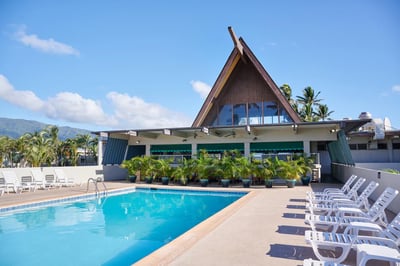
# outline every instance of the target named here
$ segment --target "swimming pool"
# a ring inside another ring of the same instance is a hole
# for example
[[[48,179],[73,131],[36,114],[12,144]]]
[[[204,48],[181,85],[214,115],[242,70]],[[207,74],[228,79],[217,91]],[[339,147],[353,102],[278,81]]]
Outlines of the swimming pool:
[[[135,192],[122,194],[99,199],[82,200],[73,202],[60,203],[45,207],[39,207],[7,213],[0,215],[0,265],[129,265],[139,260],[177,237],[194,226],[222,209],[244,195],[246,193],[215,192],[161,189],[156,190],[138,188]]]

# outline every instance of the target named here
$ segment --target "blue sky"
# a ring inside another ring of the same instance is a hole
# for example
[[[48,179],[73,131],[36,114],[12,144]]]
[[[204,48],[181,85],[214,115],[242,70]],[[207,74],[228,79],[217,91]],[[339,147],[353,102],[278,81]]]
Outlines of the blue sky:
[[[332,119],[357,118],[362,111],[369,111],[374,118],[389,118],[394,128],[400,129],[400,1],[392,0],[278,1],[207,1],[150,1],[77,1],[44,1],[0,0],[0,117],[31,119],[60,126],[69,126],[94,130],[156,128],[190,126],[200,108],[208,91],[214,83],[233,48],[233,43],[226,27],[232,26],[237,35],[243,38],[278,86],[287,83],[292,87],[294,96],[299,95],[307,85],[314,88],[333,113]]]

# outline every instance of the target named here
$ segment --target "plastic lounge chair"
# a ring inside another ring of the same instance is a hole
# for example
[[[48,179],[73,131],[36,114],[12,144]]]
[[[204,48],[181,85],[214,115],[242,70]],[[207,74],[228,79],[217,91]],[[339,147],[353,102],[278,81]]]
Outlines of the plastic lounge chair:
[[[314,260],[310,258],[311,259],[305,259],[303,262],[303,266],[348,266],[344,264],[342,264],[331,262],[320,261]]]
[[[4,195],[5,190],[6,190],[4,178],[1,178],[0,181],[0,196]]]
[[[322,191],[324,192],[307,192],[307,196],[308,195],[312,197],[316,197],[323,196],[329,193],[348,193],[348,192],[351,188],[351,186],[357,178],[356,174],[349,177],[349,178],[341,188],[326,188]]]
[[[364,266],[370,260],[375,260],[386,261],[396,263],[400,263],[400,252],[398,248],[392,248],[385,246],[379,246],[368,244],[360,244],[356,246],[357,252],[357,265],[360,266]]]
[[[389,248],[397,250],[400,243],[400,212],[391,222],[386,229],[373,227],[370,232],[365,225],[361,225],[362,230],[377,234],[377,236],[361,235],[356,234],[323,232],[307,230],[305,233],[305,239],[307,243],[311,244],[314,252],[318,259],[322,261],[341,262],[346,258],[352,248],[357,248],[360,252],[374,249],[367,246],[362,246],[366,244],[374,246],[377,251],[381,246],[386,247],[382,250],[386,250]],[[325,250],[331,250],[337,248],[341,248],[341,254],[337,257],[332,257],[324,256],[320,251],[320,249]],[[374,254],[371,251],[370,255],[372,259]],[[362,257],[361,253],[358,257]]]
[[[339,192],[330,192],[320,196],[307,196],[309,204],[310,203],[318,203],[329,202],[333,200],[334,199],[345,199],[356,200],[358,196],[358,191],[364,183],[366,180],[365,178],[361,178],[356,181],[356,183],[352,187],[347,193]]]
[[[369,197],[375,190],[379,185],[376,181],[371,181],[368,185],[358,197],[355,201],[350,199],[333,199],[330,201],[325,201],[322,203],[306,203],[306,207],[310,212],[312,214],[316,214],[331,215],[338,210],[339,207],[351,207],[358,208],[364,210],[368,210],[370,206],[368,199]]]
[[[42,171],[38,169],[33,169],[32,168],[31,173],[33,177],[34,185],[35,183],[36,187],[44,189],[49,189],[53,187],[60,187],[60,185],[56,182],[55,181],[53,176],[53,180],[48,180],[48,177],[46,180],[46,176],[42,173]]]
[[[397,195],[399,191],[389,187],[384,191],[367,212],[363,212],[361,209],[353,208],[339,207],[337,211],[335,216],[329,216],[310,214],[306,214],[305,219],[305,223],[311,226],[312,230],[323,229],[327,230],[332,226],[332,232],[336,232],[339,227],[345,227],[351,223],[349,222],[372,222],[381,224],[386,226],[387,222],[387,218],[385,212],[386,207],[390,204]],[[348,216],[349,213],[352,216]]]
[[[69,178],[67,177],[62,169],[54,169],[56,177],[56,182],[62,186],[74,186],[75,184],[74,180],[73,178]]]
[[[5,182],[5,189],[8,194],[11,187],[15,193],[20,193],[24,190],[34,191],[35,186],[29,183],[21,183],[21,182],[18,178],[15,172],[11,171],[2,171]]]

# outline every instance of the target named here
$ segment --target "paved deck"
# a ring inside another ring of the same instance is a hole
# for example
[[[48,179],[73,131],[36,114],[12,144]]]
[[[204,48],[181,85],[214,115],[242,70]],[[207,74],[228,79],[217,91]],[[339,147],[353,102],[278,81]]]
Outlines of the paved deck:
[[[281,186],[268,189],[262,187],[249,189],[250,193],[225,209],[137,263],[137,265],[301,265],[304,258],[315,258],[311,247],[304,242],[304,233],[309,227],[304,224],[305,205],[304,200],[306,191],[311,191],[311,186],[298,186],[294,188],[288,188]],[[0,197],[0,207],[8,206],[12,204],[22,204],[27,202],[38,201],[59,197],[64,197],[86,193],[86,187],[77,187],[57,189],[46,191],[26,192],[18,195],[11,193]],[[113,189],[137,185],[124,182],[106,182],[107,188]],[[313,189],[320,190],[322,184],[313,184]],[[229,190],[244,190],[239,188],[229,188]],[[210,189],[222,189],[220,188],[206,188]]]

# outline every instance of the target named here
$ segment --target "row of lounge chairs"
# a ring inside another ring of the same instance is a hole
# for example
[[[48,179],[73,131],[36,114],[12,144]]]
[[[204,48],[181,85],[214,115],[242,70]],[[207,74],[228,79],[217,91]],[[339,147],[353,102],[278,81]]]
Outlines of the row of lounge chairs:
[[[54,169],[54,175],[46,175],[39,169],[31,169],[31,176],[26,176],[18,177],[14,171],[10,170],[2,170],[0,177],[0,195],[11,192],[20,193],[24,191],[30,191],[34,192],[37,189],[41,189],[60,188],[64,186],[72,186],[76,185],[75,180],[72,178],[67,177],[62,169]]]
[[[307,202],[305,207],[308,211],[305,216],[305,223],[311,226],[311,230],[305,230],[305,238],[306,242],[311,245],[314,252],[319,261],[311,259],[304,260],[304,265],[340,265],[345,260],[352,249],[356,250],[357,265],[366,265],[368,261],[373,260],[386,261],[400,266],[400,213],[389,223],[386,215],[385,210],[397,195],[399,191],[390,187],[386,188],[376,201],[370,206],[368,198],[379,185],[377,182],[371,181],[365,188],[359,196],[357,192],[366,180],[355,176],[351,176],[341,189],[328,188],[321,192],[308,192],[306,198]]]

